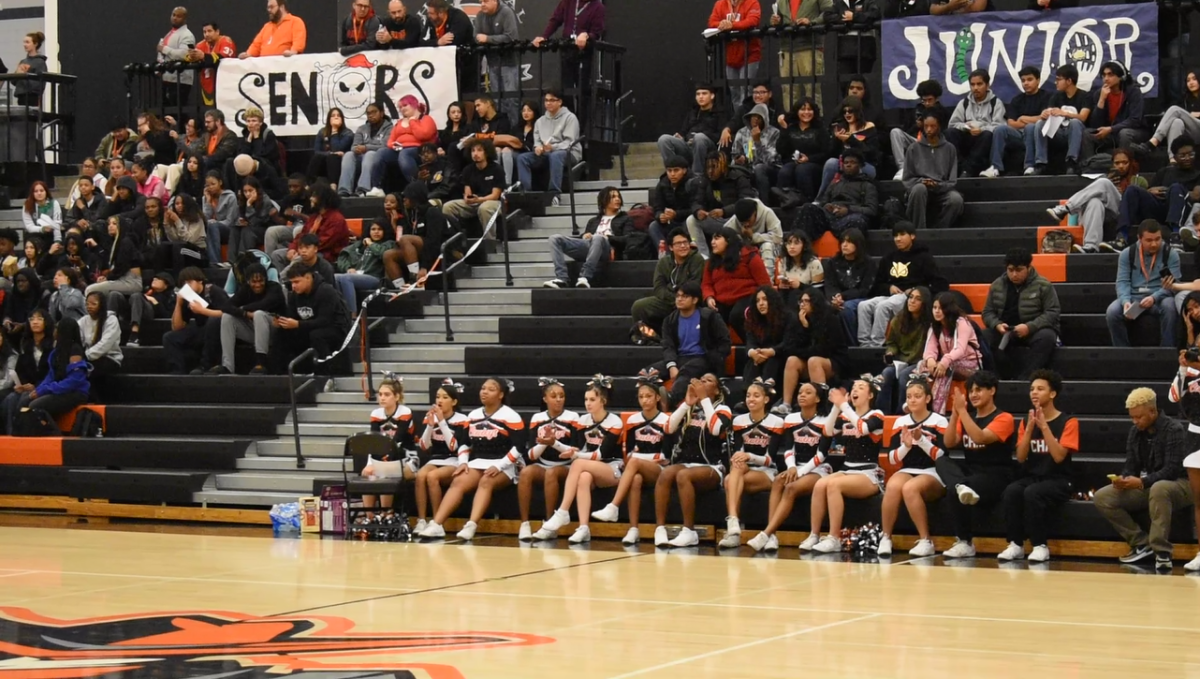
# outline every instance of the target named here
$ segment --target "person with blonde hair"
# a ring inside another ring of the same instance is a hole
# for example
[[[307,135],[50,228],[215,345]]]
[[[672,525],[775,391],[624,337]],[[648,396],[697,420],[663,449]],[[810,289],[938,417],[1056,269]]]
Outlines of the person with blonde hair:
[[[1139,386],[1128,395],[1125,405],[1133,424],[1127,437],[1125,462],[1119,475],[1110,475],[1111,485],[1099,489],[1094,496],[1095,507],[1129,545],[1130,551],[1118,559],[1122,563],[1133,563],[1154,556],[1157,569],[1172,569],[1172,545],[1169,539],[1173,511],[1192,505],[1193,499],[1184,469],[1184,459],[1191,450],[1188,444],[1188,428],[1181,422],[1159,412],[1155,391]],[[1150,517],[1149,535],[1131,516],[1131,512],[1140,512],[1148,509]]]

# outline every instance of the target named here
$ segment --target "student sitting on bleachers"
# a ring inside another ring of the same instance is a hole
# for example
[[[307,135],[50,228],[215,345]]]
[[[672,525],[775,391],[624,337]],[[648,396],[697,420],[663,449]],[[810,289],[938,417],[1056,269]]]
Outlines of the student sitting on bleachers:
[[[244,273],[245,279],[233,296],[226,311],[220,319],[221,362],[208,370],[210,375],[228,375],[236,372],[235,355],[237,341],[253,342],[255,349],[255,365],[249,374],[258,375],[266,373],[275,317],[286,311],[286,300],[282,286],[277,282],[268,280],[266,268],[257,263],[247,266]]]
[[[322,258],[332,264],[352,238],[344,216],[340,210],[340,198],[328,185],[319,184],[311,188],[311,204],[313,211],[307,218],[300,234],[284,252],[278,251],[271,254],[276,267],[285,270],[288,262],[294,261],[298,256],[298,244],[303,235],[312,234],[318,236],[318,250]]]
[[[934,555],[935,550],[929,526],[927,505],[945,496],[945,486],[935,470],[935,462],[945,454],[944,436],[947,426],[946,418],[931,409],[933,395],[929,383],[918,377],[909,382],[906,389],[907,413],[896,420],[894,429],[900,432],[897,447],[888,453],[889,463],[903,466],[888,479],[882,505],[881,537],[877,550],[878,556],[889,557],[892,552],[892,531],[898,517],[901,501],[905,505],[919,535],[918,543],[908,552],[913,557],[926,557]]]
[[[886,415],[900,414],[901,409],[896,401],[897,385],[899,393],[903,394],[911,373],[920,367],[923,356],[929,329],[932,323],[932,296],[928,288],[918,286],[909,290],[906,295],[906,305],[889,323],[884,345],[884,369],[880,375],[881,386],[876,405]]]
[[[85,287],[94,282],[100,271],[99,260],[96,255],[89,251],[85,243],[84,237],[72,228],[65,236],[61,250],[54,259],[55,269],[68,268],[75,272],[80,285]],[[52,252],[56,249],[52,247]]]
[[[754,175],[757,192],[764,201],[769,198],[771,186],[777,177],[779,168],[778,145],[781,130],[769,124],[770,113],[765,105],[758,104],[742,117],[744,125],[737,132],[734,138],[731,152],[735,164],[747,168]]]
[[[771,411],[785,417],[791,412],[791,404],[797,388],[802,382],[810,382],[824,392],[833,378],[850,376],[851,371],[844,326],[819,289],[807,288],[802,292],[798,312],[792,312],[798,321],[789,324],[789,333],[780,344],[780,355],[787,355],[787,360],[784,366],[782,398]]]
[[[175,278],[168,272],[157,272],[145,292],[132,294],[127,296],[120,293],[112,293],[109,297],[109,306],[121,316],[125,315],[124,309],[128,305],[130,321],[130,333],[125,346],[134,347],[140,346],[140,330],[144,323],[156,319],[171,319],[175,306]]]
[[[769,275],[776,271],[776,263],[783,240],[783,232],[781,223],[778,217],[763,201],[756,199],[740,199],[735,206],[734,215],[727,220],[726,227],[731,228],[740,234],[745,245],[757,248]]]
[[[822,268],[825,278],[824,291],[832,306],[839,311],[842,320],[846,327],[850,347],[858,344],[858,322],[857,309],[860,303],[869,298],[876,275],[876,260],[869,255],[866,239],[861,230],[850,227],[839,237],[839,249],[836,256],[822,260]]]
[[[757,197],[752,175],[742,166],[727,166],[724,154],[714,152],[706,159],[706,175],[696,179],[690,216],[686,220],[687,229],[694,245],[706,260],[709,255],[709,238],[725,227],[728,220],[733,217],[737,200]]]
[[[346,304],[333,286],[326,282],[320,274],[301,261],[290,266],[287,274],[291,292],[286,311],[274,319],[279,349],[269,356],[276,361],[275,374],[285,374],[288,363],[310,347],[314,353],[314,374],[331,377],[345,368],[345,356],[335,358],[335,354],[351,326],[351,319]],[[332,390],[333,379],[326,381],[325,390]]]
[[[29,329],[17,339],[11,335],[6,335],[8,341],[12,342],[16,360],[15,370],[18,383],[13,385],[12,390],[0,403],[0,433],[8,434],[11,430],[12,416],[17,412],[17,404],[21,397],[32,392],[35,386],[44,379],[49,371],[49,357],[54,344],[53,334],[48,326],[46,312],[39,308],[32,310],[27,322]]]
[[[389,219],[395,229],[397,247],[384,253],[383,260],[386,278],[398,290],[406,283],[406,274],[413,284],[423,287],[428,274],[441,256],[442,245],[457,232],[457,222],[446,216],[441,208],[430,203],[426,186],[420,182],[411,182],[404,188],[401,201],[402,212],[393,218],[389,212]],[[451,262],[444,262],[441,268],[445,269]],[[452,249],[451,256],[455,256]]]
[[[542,284],[546,288],[560,288],[569,286],[568,260],[583,262],[575,287],[590,288],[592,279],[596,278],[607,265],[614,249],[620,249],[628,245],[635,235],[640,236],[642,247],[637,250],[642,255],[650,254],[648,240],[645,235],[634,230],[632,220],[623,209],[623,199],[619,190],[614,187],[606,187],[598,193],[599,214],[589,220],[582,236],[576,237],[553,233],[548,240],[555,272],[555,278]],[[649,259],[641,255],[638,259]]]
[[[227,255],[230,261],[236,261],[242,251],[265,248],[267,231],[282,220],[278,206],[263,190],[262,186],[256,178],[249,178],[241,188],[239,216],[231,225],[228,241]],[[289,250],[281,249],[274,250],[273,260],[278,268],[285,266]]]
[[[123,360],[123,356],[120,345],[121,331],[119,320],[116,314],[108,309],[107,296],[101,293],[94,292],[87,295],[86,302],[87,314],[78,321],[86,358],[91,367],[90,380],[94,382],[119,371]]]
[[[932,321],[927,337],[921,371],[931,382],[933,398],[932,410],[940,414],[945,412],[953,380],[963,381],[982,367],[982,353],[980,341],[970,320],[963,314],[953,293],[943,292],[936,297],[932,306]]]
[[[12,279],[13,283],[12,289],[6,292],[3,319],[3,330],[12,338],[20,337],[24,332],[30,315],[33,310],[44,306],[44,300],[47,295],[35,271],[29,268],[19,269]]]
[[[78,272],[74,269],[68,267],[64,267],[57,270],[53,279],[53,283],[55,290],[50,296],[47,308],[50,318],[54,323],[63,318],[71,318],[78,321],[87,314],[83,293],[80,288]]]
[[[779,353],[792,325],[797,322],[793,306],[785,305],[779,292],[767,284],[756,291],[753,304],[747,308],[743,339],[748,350],[746,363],[743,372],[743,382],[749,384],[758,379],[771,380],[773,384],[781,384],[783,376],[782,369],[787,357]]]
[[[888,324],[893,316],[905,305],[908,291],[917,286],[927,287],[935,296],[945,291],[950,287],[941,274],[935,258],[923,244],[917,243],[917,228],[910,222],[900,221],[892,228],[895,250],[882,258],[876,270],[875,280],[868,293],[857,307],[858,323],[858,344],[864,347],[882,347]]]
[[[529,430],[536,444],[529,448],[528,456],[531,462],[522,469],[518,481],[518,499],[521,522],[518,533],[518,539],[524,541],[533,540],[533,533],[529,520],[533,491],[536,485],[542,485],[545,505],[545,517],[550,518],[558,506],[560,486],[570,472],[570,461],[560,453],[559,448],[568,445],[580,419],[577,413],[565,409],[566,394],[564,386],[557,379],[544,377],[538,380],[546,410],[533,415],[529,422]]]
[[[181,287],[185,286],[202,299],[188,303],[186,295],[181,294],[177,297],[172,316],[172,330],[163,335],[162,343],[168,368],[172,375],[187,375],[187,367],[198,353],[200,358],[198,366],[190,372],[194,375],[203,374],[205,370],[217,363],[220,349],[220,319],[230,300],[222,288],[209,283],[202,269],[189,266],[180,273],[179,283]]]
[[[1174,347],[1176,342],[1176,326],[1179,316],[1169,284],[1181,280],[1179,252],[1164,243],[1164,228],[1155,220],[1148,220],[1139,224],[1137,241],[1127,247],[1119,256],[1116,280],[1117,299],[1112,302],[1105,313],[1113,347],[1130,347],[1128,323],[1142,313],[1158,317],[1162,347]]]
[[[312,233],[307,233],[300,237],[295,244],[295,252],[299,254],[283,271],[281,277],[284,280],[290,279],[292,270],[300,266],[310,268],[321,277],[324,282],[334,286],[336,279],[336,271],[333,265],[319,254],[319,235]],[[354,303],[347,300],[348,305]]]
[[[754,302],[754,292],[758,287],[771,284],[771,280],[757,248],[751,245],[745,245],[739,232],[727,226],[713,236],[712,247],[713,255],[705,265],[702,283],[705,305],[709,308],[718,312],[727,325],[737,332],[739,336],[743,335],[746,309]]]
[[[1027,249],[1018,247],[1009,250],[1005,258],[1006,271],[991,284],[982,313],[986,328],[980,340],[988,342],[996,359],[1001,377],[1025,380],[1035,371],[1047,367],[1058,341],[1060,308],[1059,299],[1052,283],[1040,275],[1032,266],[1032,256]],[[1008,338],[1007,347],[1002,351],[1000,347],[1006,334]],[[1017,296],[1017,304],[1008,304],[1011,295]]]
[[[84,350],[78,323],[70,319],[63,319],[56,325],[54,335],[54,349],[49,353],[47,375],[33,389],[19,396],[9,413],[9,427],[7,433],[12,434],[13,421],[24,410],[41,410],[56,418],[87,402],[90,389],[88,377],[88,364],[84,356]]]
[[[693,282],[699,285],[703,279],[704,258],[692,248],[690,239],[684,227],[677,226],[666,236],[670,252],[657,262],[654,273],[652,295],[635,300],[631,310],[636,344],[659,336],[663,320],[675,309],[675,297],[678,290],[684,283]]]
[[[811,286],[819,288],[823,286],[825,275],[822,262],[813,250],[811,239],[807,233],[802,230],[796,229],[787,234],[782,255],[777,261],[774,269],[768,271],[774,275],[774,281],[789,310],[798,306],[800,291]]]
[[[686,222],[691,210],[692,194],[695,183],[694,177],[688,170],[688,163],[683,156],[673,156],[666,160],[665,173],[661,175],[655,188],[650,191],[649,198],[650,205],[654,212],[654,220],[648,228],[654,247],[658,248],[660,243],[667,241],[666,233],[680,227],[686,228]]]
[[[358,309],[357,298],[357,291],[369,292],[380,288],[384,274],[383,257],[386,252],[396,247],[396,243],[387,236],[383,225],[373,222],[363,238],[351,244],[339,254],[336,267],[335,283],[352,312],[356,314]]]
[[[1099,244],[1101,250],[1112,252],[1124,249],[1129,230],[1146,221],[1155,221],[1166,225],[1168,234],[1182,223],[1187,223],[1188,212],[1186,208],[1200,181],[1200,167],[1196,163],[1196,142],[1186,136],[1177,138],[1171,147],[1176,162],[1159,169],[1149,182],[1151,188],[1145,189],[1135,185],[1128,186],[1122,194],[1117,223],[1117,239],[1111,242]]]
[[[1083,244],[1077,243],[1072,246],[1074,252],[1094,254],[1104,249],[1111,250],[1113,246],[1104,243],[1105,222],[1116,221],[1120,212],[1122,197],[1128,187],[1135,186],[1142,189],[1148,189],[1148,181],[1140,175],[1140,166],[1129,149],[1116,149],[1112,155],[1112,166],[1105,177],[1098,178],[1071,196],[1066,203],[1046,209],[1056,224],[1070,214],[1077,215],[1079,224],[1083,229]]]
[[[661,336],[663,360],[651,367],[660,374],[666,374],[674,382],[670,394],[671,402],[678,403],[683,397],[691,381],[709,372],[722,375],[731,346],[729,331],[719,313],[709,307],[698,307],[702,290],[698,283],[689,281],[681,285],[675,294],[676,308],[664,321]]]

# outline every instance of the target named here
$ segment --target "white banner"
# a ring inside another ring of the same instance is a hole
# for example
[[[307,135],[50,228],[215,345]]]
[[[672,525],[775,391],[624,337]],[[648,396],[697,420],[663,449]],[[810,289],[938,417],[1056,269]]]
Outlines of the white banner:
[[[365,52],[345,58],[337,53],[305,54],[289,57],[265,57],[246,59],[224,59],[220,61],[216,86],[216,107],[225,113],[227,125],[240,133],[246,109],[252,106],[263,109],[270,129],[279,137],[314,135],[324,126],[327,112],[335,106],[344,112],[348,129],[354,130],[366,122],[366,108],[372,101],[385,105],[385,113],[394,120],[398,117],[397,100],[410,93],[426,105],[440,128],[445,125],[448,105],[457,100],[456,47],[438,47]]]

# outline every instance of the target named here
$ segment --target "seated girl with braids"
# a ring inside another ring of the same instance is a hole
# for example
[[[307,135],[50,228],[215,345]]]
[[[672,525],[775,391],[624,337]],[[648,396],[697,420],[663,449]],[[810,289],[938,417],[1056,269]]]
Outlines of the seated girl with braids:
[[[669,416],[661,410],[667,399],[660,374],[654,369],[644,369],[636,378],[638,386],[637,395],[640,411],[631,415],[626,422],[623,436],[625,453],[625,465],[613,500],[603,508],[592,513],[591,517],[599,521],[616,522],[619,518],[619,506],[628,496],[628,519],[630,527],[621,541],[627,545],[636,545],[640,539],[638,523],[642,490],[643,485],[655,484],[664,466],[668,463],[666,451],[670,450],[671,437],[667,432]]]
[[[624,463],[620,443],[623,424],[619,416],[606,410],[613,379],[597,373],[587,384],[585,395],[586,412],[579,420],[569,446],[559,442],[555,444],[561,456],[572,461],[564,487],[562,503],[534,535],[534,540],[551,540],[570,519],[569,511],[572,501],[576,501],[580,525],[568,540],[574,544],[590,541],[591,489],[615,486],[620,478]]]
[[[535,486],[542,483],[545,506],[545,516],[550,518],[558,504],[560,488],[569,473],[570,459],[563,457],[559,452],[557,444],[568,444],[579,422],[579,414],[565,409],[565,386],[558,379],[542,377],[538,382],[546,409],[532,416],[529,425],[529,430],[536,443],[529,449],[529,458],[533,462],[522,469],[518,483],[518,499],[521,522],[518,538],[523,541],[533,540],[533,534],[529,520],[530,508]]]
[[[655,546],[690,547],[699,544],[699,538],[694,529],[696,493],[715,489],[719,487],[728,465],[727,440],[733,419],[731,410],[724,403],[724,389],[716,375],[710,372],[690,382],[684,400],[673,413],[668,423],[668,433],[676,435],[670,465],[663,470],[656,483],[655,490],[656,527],[654,537]],[[668,540],[666,521],[672,487],[677,487],[683,522],[682,528],[676,538]]]
[[[418,441],[420,448],[419,459],[425,463],[416,472],[415,490],[418,520],[413,532],[420,533],[427,528],[427,508],[431,508],[435,514],[441,504],[443,490],[450,485],[459,464],[457,451],[460,442],[465,441],[467,417],[457,410],[463,386],[450,378],[445,378],[436,392],[435,403],[423,418],[423,430]]]
[[[769,506],[769,523],[764,530],[749,540],[747,544],[756,551],[776,551],[779,547],[776,531],[789,519],[797,498],[811,495],[818,481],[835,472],[827,457],[831,439],[824,434],[827,417],[819,414],[820,392],[811,382],[800,386],[797,398],[798,409],[785,417],[783,440],[780,446],[786,470],[776,476],[772,485]],[[835,459],[840,469],[840,457]]]
[[[719,548],[738,548],[741,543],[741,526],[738,513],[743,493],[753,494],[771,490],[777,469],[774,462],[782,437],[784,426],[784,419],[766,410],[775,393],[774,380],[763,380],[759,377],[747,387],[745,402],[749,412],[738,416],[732,421],[730,469],[724,483],[728,514],[726,534],[718,544]]]

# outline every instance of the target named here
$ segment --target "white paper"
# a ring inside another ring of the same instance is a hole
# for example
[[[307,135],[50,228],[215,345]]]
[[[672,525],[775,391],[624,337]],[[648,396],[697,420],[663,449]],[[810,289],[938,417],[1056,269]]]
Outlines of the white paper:
[[[372,477],[377,479],[396,478],[401,478],[403,475],[403,461],[386,461],[376,460],[369,456],[367,466],[372,468]]]
[[[1044,122],[1042,134],[1048,138],[1053,138],[1059,130],[1066,122],[1066,118],[1062,116],[1051,116]],[[1060,109],[1066,112],[1076,114],[1079,112],[1073,107],[1067,106]]]
[[[198,302],[203,308],[207,309],[209,306],[208,302],[205,300],[188,285],[186,283],[177,290],[177,295],[185,300],[189,305],[194,302]]]
[[[709,28],[702,31],[702,36],[705,38],[710,38],[716,35],[720,32],[717,28]]]

